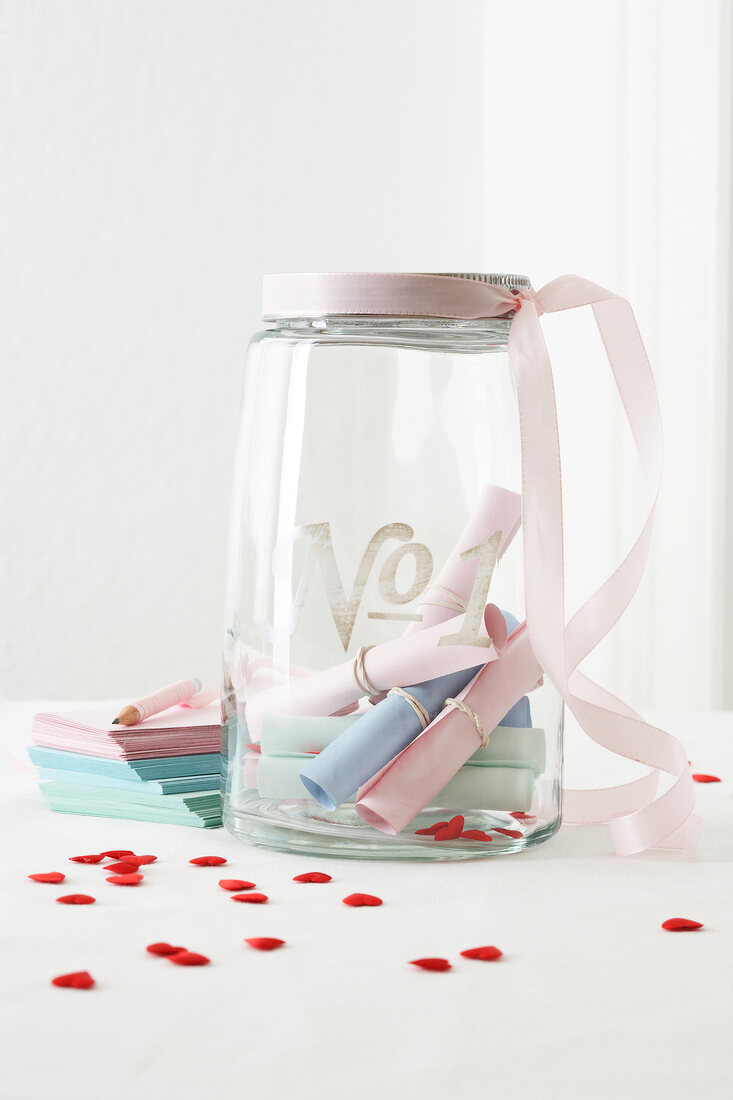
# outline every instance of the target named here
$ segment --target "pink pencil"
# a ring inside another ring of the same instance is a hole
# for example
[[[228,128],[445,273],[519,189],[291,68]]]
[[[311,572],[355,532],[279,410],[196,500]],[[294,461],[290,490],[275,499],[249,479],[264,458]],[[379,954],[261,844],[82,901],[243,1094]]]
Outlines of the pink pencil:
[[[186,701],[201,691],[201,682],[197,678],[175,682],[123,708],[111,724],[121,724],[125,726],[132,726],[155,714]]]

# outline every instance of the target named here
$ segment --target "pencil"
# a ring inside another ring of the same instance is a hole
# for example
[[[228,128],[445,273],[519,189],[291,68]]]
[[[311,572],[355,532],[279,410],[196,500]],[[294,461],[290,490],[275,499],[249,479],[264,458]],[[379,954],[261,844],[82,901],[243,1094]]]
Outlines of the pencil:
[[[113,721],[113,725],[120,724],[124,726],[132,726],[152,716],[189,699],[201,690],[201,682],[197,678],[179,681],[169,685],[124,707]]]

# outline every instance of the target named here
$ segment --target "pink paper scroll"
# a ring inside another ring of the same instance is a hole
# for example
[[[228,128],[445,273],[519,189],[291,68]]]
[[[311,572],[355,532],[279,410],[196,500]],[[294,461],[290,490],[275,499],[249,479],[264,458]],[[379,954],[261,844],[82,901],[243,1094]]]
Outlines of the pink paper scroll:
[[[425,600],[421,602],[422,621],[408,624],[405,635],[427,628],[452,617],[469,599],[476,574],[476,558],[462,558],[463,554],[487,540],[498,530],[501,534],[496,560],[501,558],[519,529],[521,518],[521,495],[502,487],[490,484],[482,488],[477,507],[464,528],[448,558],[433,583],[428,586]]]
[[[246,704],[246,720],[251,740],[257,742],[261,739],[261,725],[265,714],[332,715],[367,694],[359,682],[368,682],[376,689],[376,693],[387,691],[392,687],[414,684],[496,660],[504,648],[507,638],[507,628],[502,612],[496,605],[488,604],[485,608],[480,638],[491,639],[492,645],[440,644],[441,640],[459,633],[466,615],[459,615],[426,629],[373,646],[363,654],[363,672],[356,668],[352,659],[300,680],[263,691],[252,697]]]
[[[458,709],[447,707],[425,731],[359,791],[356,809],[361,819],[379,831],[394,835],[400,832],[434,797],[480,747],[481,738],[471,718]],[[542,672],[530,645],[526,624],[522,624],[512,634],[500,659],[484,667],[458,698],[478,714],[486,731],[493,730],[516,701],[537,685]]]

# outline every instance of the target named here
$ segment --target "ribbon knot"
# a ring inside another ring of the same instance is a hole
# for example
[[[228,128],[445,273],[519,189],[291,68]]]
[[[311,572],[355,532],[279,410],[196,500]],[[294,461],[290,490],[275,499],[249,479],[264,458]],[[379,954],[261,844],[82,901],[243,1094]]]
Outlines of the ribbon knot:
[[[520,288],[513,289],[511,292],[515,299],[515,305],[514,310],[517,314],[521,309],[524,302],[532,302],[536,308],[538,316],[542,315],[543,311],[541,307],[539,299],[535,291],[531,287],[526,289]]]

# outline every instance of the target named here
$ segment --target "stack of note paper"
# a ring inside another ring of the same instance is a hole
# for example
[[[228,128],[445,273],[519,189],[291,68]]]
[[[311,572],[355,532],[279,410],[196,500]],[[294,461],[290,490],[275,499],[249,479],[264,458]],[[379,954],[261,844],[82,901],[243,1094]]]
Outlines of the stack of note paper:
[[[212,828],[222,825],[220,794],[220,724],[218,703],[201,709],[175,707],[131,727],[113,724],[114,706],[54,714],[40,713],[33,718],[30,758],[39,770],[40,787],[52,810],[59,812],[160,822]]]

